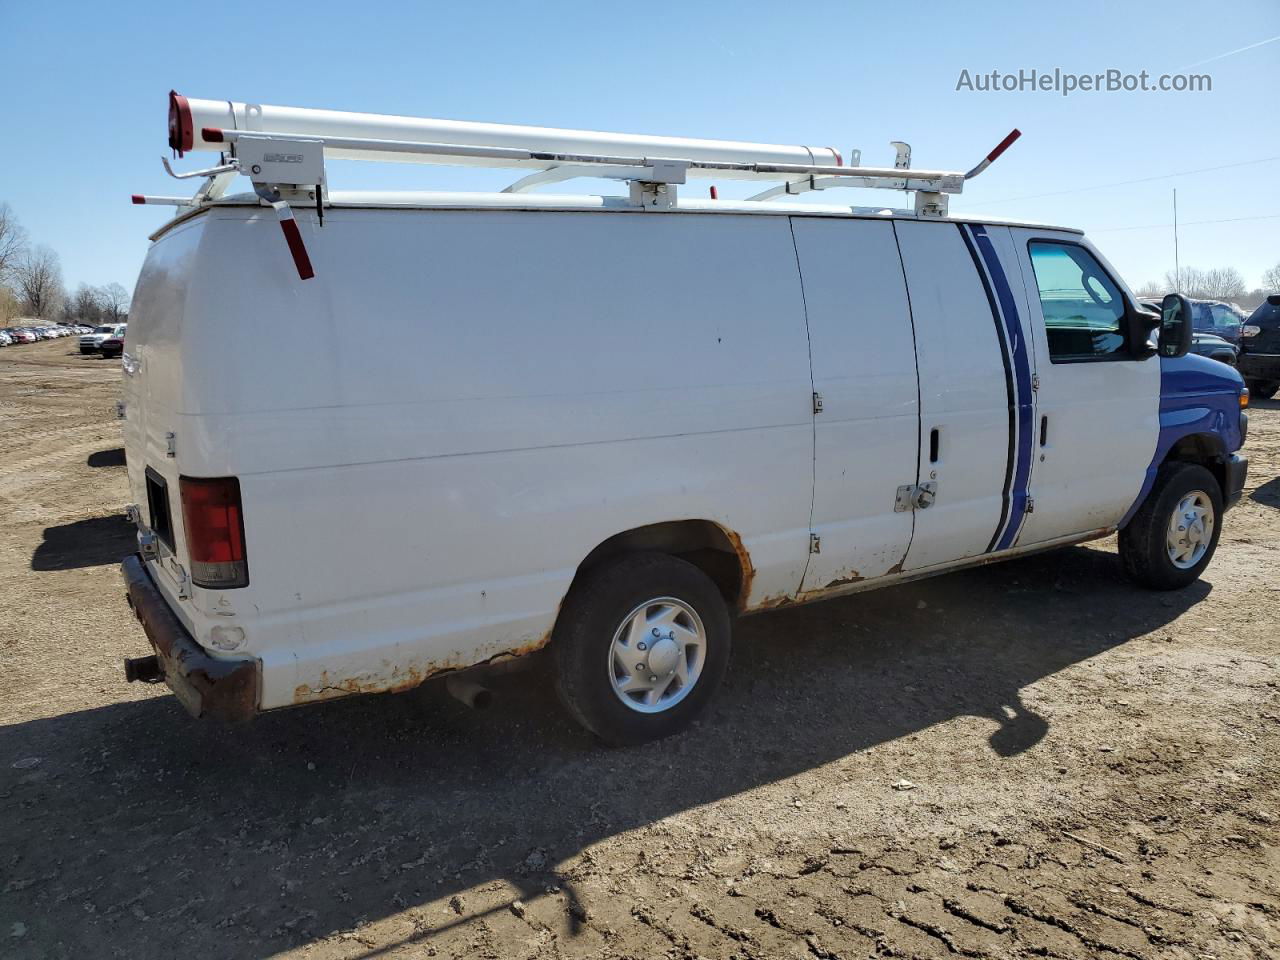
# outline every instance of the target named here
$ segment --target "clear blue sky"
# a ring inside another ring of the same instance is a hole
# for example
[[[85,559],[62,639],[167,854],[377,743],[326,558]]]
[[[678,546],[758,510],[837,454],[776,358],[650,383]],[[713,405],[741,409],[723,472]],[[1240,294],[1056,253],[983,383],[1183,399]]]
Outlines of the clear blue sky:
[[[168,217],[168,208],[130,206],[129,195],[191,189],[164,176],[167,92],[278,104],[665,134],[860,147],[866,164],[889,164],[893,138],[913,144],[915,165],[967,169],[1015,125],[1025,133],[1020,142],[952,204],[954,209],[1083,226],[1134,287],[1173,267],[1170,189],[1178,188],[1182,264],[1237,267],[1252,287],[1280,253],[1280,41],[1196,66],[1213,77],[1212,93],[957,93],[960,70],[1171,71],[1280,35],[1280,4],[1274,0],[1024,3],[820,3],[686,2],[678,4],[524,3],[182,3],[0,0],[0,63],[4,63],[5,121],[0,131],[0,201],[9,202],[33,239],[60,251],[66,284],[118,281],[131,288],[146,250],[146,235]],[[500,186],[509,175],[443,168],[331,164],[333,186]],[[1266,158],[1270,161],[1140,184],[1089,189],[1098,185]],[[847,202],[901,204],[890,196],[841,191]],[[1197,221],[1264,216],[1272,218],[1197,225]]]

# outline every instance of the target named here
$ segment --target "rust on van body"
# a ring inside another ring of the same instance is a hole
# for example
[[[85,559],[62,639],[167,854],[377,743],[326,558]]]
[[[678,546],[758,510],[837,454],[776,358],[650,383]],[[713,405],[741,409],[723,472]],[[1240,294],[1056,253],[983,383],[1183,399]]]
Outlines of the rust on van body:
[[[322,670],[318,684],[299,684],[293,692],[293,704],[317,702],[356,694],[377,693],[401,693],[417,687],[427,680],[447,673],[484,666],[529,655],[545,647],[550,643],[559,611],[558,606],[550,628],[540,635],[529,639],[513,647],[505,648],[479,660],[465,659],[460,652],[441,659],[403,665],[385,664],[387,671],[365,671],[355,677],[335,678]]]
[[[859,582],[865,579],[857,570],[851,570],[846,573],[838,576],[826,583],[823,589],[831,589],[850,584]]]
[[[721,527],[730,543],[739,564],[741,572],[741,585],[738,598],[738,606],[740,611],[747,610],[752,586],[756,572],[749,553],[737,531]],[[758,609],[758,605],[751,609]]]

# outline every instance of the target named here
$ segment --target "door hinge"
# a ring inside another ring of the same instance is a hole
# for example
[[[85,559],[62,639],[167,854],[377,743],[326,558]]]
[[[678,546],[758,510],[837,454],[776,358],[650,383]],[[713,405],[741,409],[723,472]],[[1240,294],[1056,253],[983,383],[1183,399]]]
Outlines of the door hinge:
[[[1031,385],[1033,392],[1040,390],[1040,378],[1038,374],[1032,374],[1031,381]]]
[[[821,537],[812,533],[810,535],[809,552],[812,554],[820,554],[821,550]]]
[[[823,410],[823,398],[821,394],[817,392],[812,393],[813,407],[813,412],[815,415],[821,413]]]
[[[1026,500],[1025,513],[1030,514],[1034,512],[1035,503],[1034,498],[1028,497]]]
[[[176,434],[173,432],[168,432],[165,434],[166,448],[166,456],[173,459],[176,455]]]

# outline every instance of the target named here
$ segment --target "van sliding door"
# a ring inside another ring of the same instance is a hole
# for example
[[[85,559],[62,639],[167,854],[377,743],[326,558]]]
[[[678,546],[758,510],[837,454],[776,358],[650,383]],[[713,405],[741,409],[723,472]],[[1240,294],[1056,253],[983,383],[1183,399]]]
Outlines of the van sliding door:
[[[812,531],[820,540],[819,551],[810,555],[802,592],[820,591],[895,572],[906,554],[912,533],[912,513],[894,511],[896,487],[914,482],[917,467],[918,401],[914,344],[905,285],[891,222],[864,219],[795,217],[792,224],[801,273],[810,339],[814,390],[821,400],[821,412],[814,415],[815,465]]]

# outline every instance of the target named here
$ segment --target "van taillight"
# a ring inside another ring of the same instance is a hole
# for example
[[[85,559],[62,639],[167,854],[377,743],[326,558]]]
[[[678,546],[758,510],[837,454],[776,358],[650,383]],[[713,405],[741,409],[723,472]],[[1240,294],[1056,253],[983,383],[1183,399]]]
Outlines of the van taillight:
[[[184,527],[193,584],[204,588],[221,589],[244,587],[249,583],[244,545],[244,534],[239,483],[236,477],[208,479],[181,477],[179,481]]]

